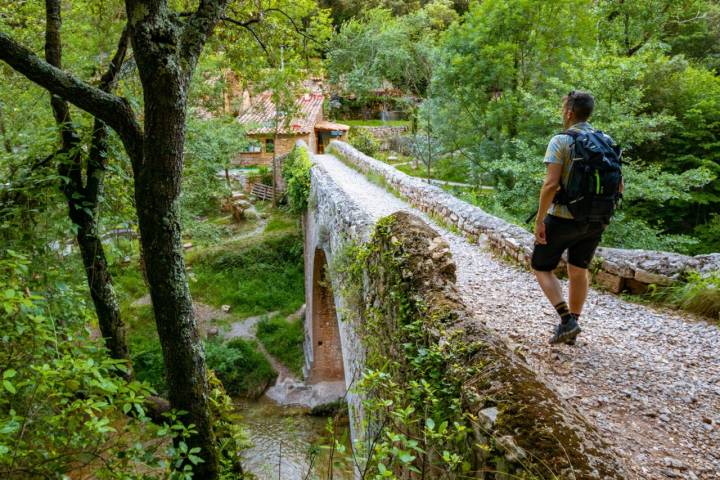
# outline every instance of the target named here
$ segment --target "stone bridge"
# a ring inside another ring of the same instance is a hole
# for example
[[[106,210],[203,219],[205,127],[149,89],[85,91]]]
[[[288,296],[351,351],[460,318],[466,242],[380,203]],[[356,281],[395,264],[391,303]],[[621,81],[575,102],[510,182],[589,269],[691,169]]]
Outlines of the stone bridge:
[[[411,292],[432,308],[442,303],[451,313],[441,332],[429,332],[441,343],[449,341],[445,329],[484,347],[471,361],[494,366],[490,377],[481,386],[469,381],[465,392],[493,401],[468,404],[467,408],[505,454],[505,464],[534,462],[547,468],[534,473],[541,478],[689,478],[720,479],[720,335],[717,326],[691,316],[634,304],[601,290],[592,290],[582,321],[584,331],[576,347],[546,345],[555,320],[551,305],[547,305],[530,272],[521,267],[529,255],[528,233],[457,199],[439,188],[410,177],[339,142],[332,143],[329,154],[314,156],[308,212],[304,215],[306,290],[306,381],[348,400],[353,438],[362,440],[368,422],[353,387],[362,374],[368,348],[398,352],[385,345],[387,338],[362,338],[363,304],[388,313],[387,323],[392,323],[393,304],[381,295],[387,286],[369,274],[375,266],[368,264],[357,298],[348,298],[346,278],[338,272],[337,264],[347,262],[350,247],[379,241],[372,236],[377,222],[393,214],[389,227],[392,240],[407,252],[407,262],[416,270],[401,273],[415,289]],[[702,270],[717,268],[718,257],[649,256],[644,253],[605,250],[594,280],[614,291],[646,283],[669,281],[687,267]],[[422,281],[414,282],[413,275],[422,276]]]

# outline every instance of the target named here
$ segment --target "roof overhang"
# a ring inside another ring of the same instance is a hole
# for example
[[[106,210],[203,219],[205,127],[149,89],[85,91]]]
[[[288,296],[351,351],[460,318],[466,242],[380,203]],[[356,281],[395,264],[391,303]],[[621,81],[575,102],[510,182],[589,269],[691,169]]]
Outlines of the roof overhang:
[[[316,131],[340,131],[347,132],[350,128],[350,126],[343,124],[336,123],[325,121],[321,121],[316,123],[314,127]]]

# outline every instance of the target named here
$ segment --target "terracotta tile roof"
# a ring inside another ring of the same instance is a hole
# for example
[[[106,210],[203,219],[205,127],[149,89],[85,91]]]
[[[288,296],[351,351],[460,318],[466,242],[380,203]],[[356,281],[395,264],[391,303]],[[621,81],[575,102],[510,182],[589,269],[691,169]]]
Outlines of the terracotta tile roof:
[[[276,111],[272,100],[270,91],[265,91],[252,100],[248,108],[237,117],[238,122],[249,127],[248,134],[269,134],[274,133],[274,127]],[[287,124],[281,121],[281,128],[278,133],[288,134],[290,133],[299,134],[313,133],[315,123],[320,116],[324,97],[320,92],[305,93],[296,100],[296,116]]]

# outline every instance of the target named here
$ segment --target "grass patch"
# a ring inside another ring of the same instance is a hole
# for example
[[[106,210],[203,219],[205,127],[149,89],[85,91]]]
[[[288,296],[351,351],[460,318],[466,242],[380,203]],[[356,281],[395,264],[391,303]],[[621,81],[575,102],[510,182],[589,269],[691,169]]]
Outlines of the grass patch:
[[[126,266],[114,265],[110,267],[113,280],[113,285],[121,305],[127,303],[131,302],[149,293],[138,265],[138,259],[134,257],[131,264]]]
[[[342,119],[336,122],[351,126],[370,126],[374,127],[383,126],[402,126],[409,127],[411,123],[409,120],[395,120],[385,121],[377,119],[367,120],[362,119],[358,119],[346,120]]]
[[[163,357],[158,335],[156,329],[152,305],[144,305],[142,306],[126,308],[122,313],[128,327],[128,340],[133,367],[136,379],[148,383],[162,396],[167,396],[167,386],[165,377]]]
[[[296,222],[292,230],[277,230],[260,236],[243,239],[199,252],[188,259],[193,269],[193,280],[190,285],[193,297],[216,307],[226,304],[231,306],[232,312],[239,317],[245,317],[273,311],[289,314],[297,310],[304,302],[303,242]]]
[[[669,304],[675,307],[707,317],[720,323],[720,272],[712,272],[704,277],[695,271],[688,275],[686,282],[680,283],[664,288],[651,290],[649,294],[642,296],[652,301]]]
[[[298,222],[298,218],[287,210],[276,209],[269,218],[265,228],[266,233],[281,231],[292,231],[297,228]]]
[[[286,319],[279,317],[273,317],[273,318],[261,320],[257,325],[257,337],[271,355],[279,360],[295,374],[301,378],[304,362],[304,351],[303,347],[304,337],[304,327],[302,318],[288,323]]]
[[[214,370],[217,376],[222,382],[229,395],[240,396],[254,399],[259,397],[276,378],[277,374],[263,354],[257,349],[257,344],[253,341],[238,338],[227,342],[222,342],[218,340],[209,341],[205,343],[207,366]]]

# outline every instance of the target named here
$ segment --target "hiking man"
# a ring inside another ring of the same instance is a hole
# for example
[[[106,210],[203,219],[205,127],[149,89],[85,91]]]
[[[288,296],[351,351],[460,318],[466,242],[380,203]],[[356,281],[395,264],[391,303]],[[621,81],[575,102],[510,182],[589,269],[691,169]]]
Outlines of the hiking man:
[[[563,98],[562,111],[565,132],[554,136],[549,143],[544,159],[547,169],[535,222],[535,244],[531,264],[541,289],[559,314],[560,322],[550,340],[551,344],[564,343],[572,345],[581,330],[578,322],[587,296],[589,285],[588,269],[603,233],[608,224],[624,188],[621,170],[621,150],[609,136],[592,128],[588,120],[594,109],[594,97],[588,92],[573,91]],[[564,299],[561,285],[554,272],[565,249],[568,253],[567,270],[569,281],[569,305]]]

